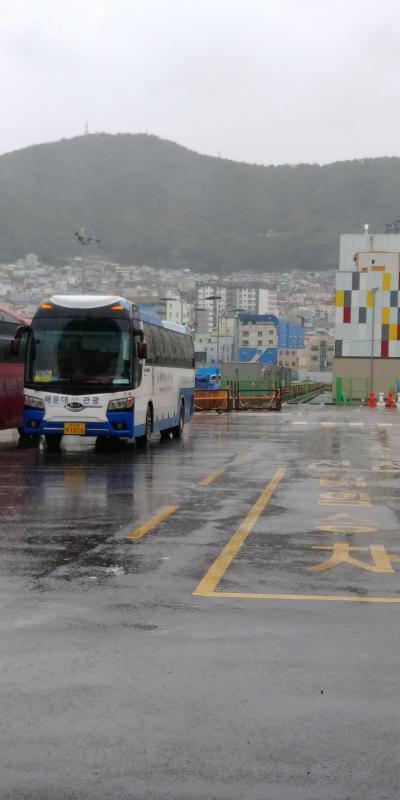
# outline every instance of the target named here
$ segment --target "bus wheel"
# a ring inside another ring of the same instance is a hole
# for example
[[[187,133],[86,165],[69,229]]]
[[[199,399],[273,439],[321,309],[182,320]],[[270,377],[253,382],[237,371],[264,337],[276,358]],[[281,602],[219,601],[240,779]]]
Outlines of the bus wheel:
[[[185,416],[185,406],[184,401],[185,400],[181,399],[179,417],[179,422],[176,427],[172,428],[172,434],[174,439],[178,439],[182,436],[184,428]]]
[[[45,438],[47,449],[50,451],[55,451],[59,450],[62,438],[62,434],[45,434]]]
[[[30,435],[23,432],[19,435],[18,446],[20,449],[29,448],[38,448],[40,444],[41,440],[41,436],[37,435]]]
[[[150,439],[153,427],[153,415],[151,406],[148,404],[146,412],[145,429],[145,434],[142,436],[135,437],[135,440],[138,447],[145,447]]]

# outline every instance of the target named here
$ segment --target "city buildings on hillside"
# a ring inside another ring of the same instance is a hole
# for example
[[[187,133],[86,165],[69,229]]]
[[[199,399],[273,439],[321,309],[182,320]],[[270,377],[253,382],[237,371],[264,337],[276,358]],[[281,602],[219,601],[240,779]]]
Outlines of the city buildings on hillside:
[[[16,264],[0,264],[0,296],[2,305],[25,316],[31,316],[43,298],[56,294],[78,294],[83,291],[102,294],[120,294],[137,303],[146,303],[157,309],[161,317],[189,325],[199,337],[208,334],[207,338],[211,338],[208,357],[214,361],[217,357],[217,350],[224,361],[238,359],[239,337],[239,315],[272,315],[281,320],[291,320],[310,335],[320,326],[328,330],[334,325],[335,311],[333,293],[334,273],[302,273],[294,271],[284,274],[267,274],[259,277],[251,273],[232,274],[221,281],[216,275],[201,275],[189,270],[161,270],[148,266],[122,265],[85,251],[85,258],[74,256],[56,265],[47,265],[40,262],[40,256],[30,252]],[[255,351],[251,356],[255,360],[269,347],[275,346],[269,344],[270,338],[260,327],[261,336],[253,332],[245,350],[250,351],[250,340]],[[298,349],[298,343],[282,339],[283,325],[278,328],[277,348],[284,351]]]

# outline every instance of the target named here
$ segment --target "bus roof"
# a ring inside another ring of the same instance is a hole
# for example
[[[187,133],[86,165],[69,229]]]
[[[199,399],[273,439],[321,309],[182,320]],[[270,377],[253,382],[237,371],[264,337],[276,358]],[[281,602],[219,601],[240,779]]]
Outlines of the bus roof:
[[[82,310],[86,308],[90,309],[103,308],[114,304],[122,305],[128,312],[135,308],[135,304],[124,298],[118,295],[91,295],[53,295],[49,301],[55,305],[65,308]],[[145,305],[139,305],[139,315],[141,320],[150,324],[158,325],[177,332],[191,335],[190,329],[187,326],[172,322],[162,320],[154,309]]]
[[[116,303],[123,305],[128,311],[133,304],[121,296],[113,295],[54,295],[50,298],[50,302],[63,307],[70,308],[84,309],[85,308],[102,308]]]

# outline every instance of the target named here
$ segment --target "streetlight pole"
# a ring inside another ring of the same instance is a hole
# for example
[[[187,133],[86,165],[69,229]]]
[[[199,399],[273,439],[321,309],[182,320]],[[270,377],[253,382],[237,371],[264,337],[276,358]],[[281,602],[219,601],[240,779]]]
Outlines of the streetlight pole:
[[[215,307],[216,311],[217,343],[217,366],[219,363],[219,319],[218,300],[222,299],[222,295],[211,295],[204,298],[204,301],[211,300],[215,301],[216,303]]]
[[[91,244],[98,244],[102,241],[100,239],[94,231],[86,227],[81,227],[79,230],[74,232],[74,236],[75,235],[78,242],[83,246]],[[82,259],[81,282],[81,290],[82,294],[86,291],[86,260],[85,256],[82,250]]]

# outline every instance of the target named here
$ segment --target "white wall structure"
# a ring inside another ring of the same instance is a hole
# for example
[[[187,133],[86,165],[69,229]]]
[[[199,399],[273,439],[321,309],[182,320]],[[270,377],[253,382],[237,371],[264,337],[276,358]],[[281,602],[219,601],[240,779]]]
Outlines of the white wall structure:
[[[166,304],[166,320],[180,324],[189,325],[191,322],[192,310],[192,306],[181,299],[168,300]]]
[[[342,234],[340,237],[340,246],[339,271],[357,271],[357,266],[354,260],[355,253],[362,252],[372,251],[379,252],[400,252],[400,234],[374,234],[369,232],[362,234]]]
[[[209,364],[217,363],[217,355],[219,352],[219,362],[225,363],[232,361],[234,344],[234,336],[220,336],[218,342],[218,337],[214,334],[200,334],[196,333],[194,339],[194,348],[195,352],[206,352],[206,362]]]
[[[260,288],[258,294],[258,307],[256,313],[261,314],[274,314],[278,315],[278,311],[277,292],[269,289]]]

